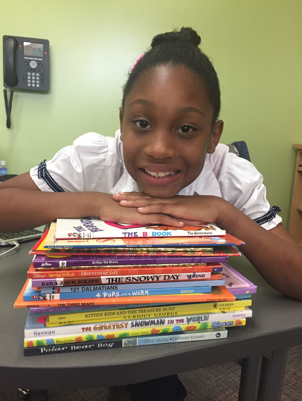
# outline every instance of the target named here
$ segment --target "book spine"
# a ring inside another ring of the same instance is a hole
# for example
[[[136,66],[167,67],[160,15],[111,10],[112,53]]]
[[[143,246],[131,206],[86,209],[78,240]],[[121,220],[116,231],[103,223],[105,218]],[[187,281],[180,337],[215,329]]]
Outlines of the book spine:
[[[98,277],[111,276],[134,275],[157,274],[166,274],[189,273],[193,273],[196,269],[189,266],[180,266],[176,267],[158,267],[128,268],[121,268],[99,269],[71,270],[63,271],[65,270],[36,271],[33,269],[29,269],[27,273],[27,278],[44,279],[54,279],[58,278],[63,279],[67,279],[83,277]],[[216,272],[220,273],[223,267],[216,267],[212,268],[212,272]],[[198,270],[203,272],[204,270],[199,268]]]
[[[83,319],[75,320],[69,319],[71,320],[66,320],[53,323],[49,323],[46,318],[45,325],[46,323],[46,327],[60,327],[68,325],[72,325],[104,323],[110,323],[114,319],[109,320],[95,319]],[[148,314],[148,318],[159,318],[170,317],[175,318],[181,315],[176,313],[176,314],[171,316],[167,311],[162,313],[152,314]],[[242,308],[237,308],[239,309],[233,308],[230,309],[226,308],[223,308],[218,311],[224,313],[233,312],[235,316],[238,311],[238,318],[245,318],[242,316],[240,314]],[[128,320],[142,319],[146,319],[146,313],[141,315],[131,315],[127,316]],[[188,311],[187,314],[194,315],[198,313],[193,311]],[[218,310],[211,310],[207,313],[214,313]]]
[[[104,267],[108,266],[131,265],[129,266],[138,265],[160,265],[171,264],[202,263],[203,257],[201,256],[150,256],[146,255],[142,256],[138,255],[134,257],[120,256],[81,256],[81,258],[71,257],[59,259],[60,258],[43,257],[39,256],[33,260],[33,268],[61,268],[81,266]]]
[[[104,305],[114,304],[118,307],[121,303],[123,305],[130,304],[128,305],[137,304],[149,304],[160,303],[164,304],[171,303],[188,303],[211,302],[220,302],[232,301],[236,299],[227,289],[222,286],[218,287],[213,287],[212,293],[204,294],[205,293],[191,294],[181,294],[144,296],[126,297],[120,297],[92,298],[88,298],[73,300],[69,299],[65,300],[50,300],[26,301],[23,300],[23,295],[24,291],[22,290],[14,303],[14,308],[24,308],[40,306],[46,306],[50,307],[55,306]],[[218,288],[222,289],[220,291],[216,290]]]
[[[77,278],[71,279],[57,278],[45,280],[46,279],[32,279],[32,286],[44,288],[49,287],[57,287],[55,286],[63,287],[82,286],[87,285],[115,284],[147,282],[151,282],[156,283],[157,281],[162,282],[172,282],[176,284],[178,282],[185,283],[191,281],[198,281],[201,279],[195,277],[199,277],[193,273],[184,275],[176,274],[154,275],[141,275],[119,276],[114,276],[99,278]],[[221,282],[224,281],[221,274],[211,274],[210,278],[203,279],[203,281],[209,285],[224,285],[222,284],[213,284],[214,280]],[[181,277],[188,277],[182,280]],[[161,280],[161,276],[163,276],[163,280]]]
[[[49,345],[24,348],[24,356],[32,356],[59,353],[75,352],[93,350],[97,350],[126,347],[141,346],[181,342],[202,341],[200,340],[220,339],[227,338],[229,332],[223,328],[219,330],[205,330],[202,332],[198,331],[189,333],[190,332],[185,332],[177,334],[167,334],[152,336],[147,336],[127,338],[117,338],[105,340],[59,345]]]
[[[66,322],[76,322],[81,323],[86,321],[95,322],[121,320],[128,320],[172,316],[178,316],[202,313],[210,313],[220,311],[240,310],[252,304],[252,300],[246,300],[244,301],[222,302],[215,302],[180,305],[169,305],[154,307],[137,308],[122,310],[124,309],[118,309],[107,311],[83,312],[67,314],[49,315],[47,317],[47,326],[53,325],[54,326],[68,324],[75,324]]]
[[[104,335],[91,333],[88,334],[80,333],[74,335],[50,336],[40,337],[39,339],[33,338],[27,338],[24,342],[24,348],[31,347],[57,344],[76,343],[86,341],[92,341],[104,339],[133,337],[147,335],[155,335],[167,333],[171,333],[188,331],[203,330],[213,328],[219,329],[225,327],[244,326],[246,323],[246,319],[238,319],[236,320],[231,320],[223,322],[206,322],[199,324],[193,324],[147,328],[135,330],[117,331],[108,332]]]
[[[41,294],[62,293],[77,293],[99,291],[123,291],[130,290],[137,291],[135,290],[153,289],[176,288],[183,288],[205,287],[224,285],[224,280],[197,280],[195,281],[191,280],[184,282],[156,282],[141,284],[142,283],[124,284],[112,284],[77,286],[67,286],[41,287]]]
[[[97,333],[110,331],[118,329],[132,330],[144,327],[152,327],[169,326],[183,324],[194,324],[206,322],[213,322],[217,323],[232,320],[247,318],[252,317],[252,311],[249,309],[241,311],[233,311],[229,313],[220,313],[191,315],[187,316],[171,317],[148,319],[144,319],[98,323],[82,324],[50,327],[41,327],[41,323],[35,323],[33,317],[28,318],[24,332],[24,337],[39,337],[46,334],[57,335],[76,333]]]
[[[116,305],[112,305],[108,304],[110,305],[98,305],[76,306],[67,306],[59,307],[61,306],[53,307],[30,307],[29,309],[29,313],[32,314],[40,314],[42,315],[54,313],[60,314],[61,313],[74,313],[77,311],[88,311],[103,310],[116,309]],[[133,308],[144,307],[147,305],[143,304],[139,305],[140,304],[132,305],[122,305],[122,304],[117,307],[122,308],[128,308],[126,309]],[[150,307],[153,306],[162,306],[162,304],[151,304]]]
[[[121,291],[92,291],[77,293],[62,293],[56,292],[52,294],[41,294],[39,295],[34,292],[29,292],[24,294],[23,299],[25,301],[40,301],[42,296],[46,300],[60,300],[69,299],[104,298],[112,298],[129,297],[146,296],[167,295],[190,294],[198,294],[209,293],[212,291],[212,287],[190,287],[185,289],[179,288],[173,288],[153,289]],[[59,290],[61,288],[55,287]]]

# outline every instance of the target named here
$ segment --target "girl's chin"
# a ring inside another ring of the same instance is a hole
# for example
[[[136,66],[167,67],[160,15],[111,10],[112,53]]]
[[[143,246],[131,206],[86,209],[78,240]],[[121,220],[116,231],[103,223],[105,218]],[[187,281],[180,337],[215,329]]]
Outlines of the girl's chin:
[[[153,198],[171,198],[175,196],[179,191],[177,191],[163,187],[157,188],[152,188],[144,186],[142,186],[141,189],[144,194]]]

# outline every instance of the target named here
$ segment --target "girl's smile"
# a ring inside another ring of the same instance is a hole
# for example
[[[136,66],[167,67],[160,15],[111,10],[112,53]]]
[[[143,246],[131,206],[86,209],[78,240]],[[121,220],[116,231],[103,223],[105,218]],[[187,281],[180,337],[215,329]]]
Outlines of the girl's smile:
[[[213,108],[207,97],[203,84],[196,74],[183,67],[159,66],[148,70],[138,79],[125,99],[124,108],[120,110],[121,136],[124,147],[124,159],[127,170],[145,194],[154,197],[169,198],[174,196],[183,188],[187,186],[197,178],[202,170],[207,152],[213,152],[219,140],[222,130],[222,121],[212,125],[213,113]]]

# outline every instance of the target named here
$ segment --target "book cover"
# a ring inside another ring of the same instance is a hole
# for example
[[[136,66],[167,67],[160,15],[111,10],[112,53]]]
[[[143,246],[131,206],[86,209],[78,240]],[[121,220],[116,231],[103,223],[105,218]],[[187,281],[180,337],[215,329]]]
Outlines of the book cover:
[[[151,335],[157,335],[165,333],[170,333],[190,331],[210,329],[210,328],[219,329],[223,327],[240,327],[246,325],[246,319],[238,319],[234,320],[230,320],[222,322],[205,322],[194,324],[174,325],[170,326],[152,327],[129,330],[124,330],[110,331],[103,334],[91,333],[84,333],[56,335],[46,335],[38,339],[34,337],[26,338],[24,342],[24,348],[31,347],[55,344],[78,343],[85,341],[92,341],[104,339],[133,337]]]
[[[229,265],[225,263],[224,262],[223,267],[222,274],[225,279],[225,285],[233,295],[236,295],[253,294],[257,292],[257,286],[255,285]]]
[[[83,218],[81,219],[58,219],[56,225],[55,239],[68,239],[72,238],[76,239],[85,238],[112,238],[160,237],[174,237],[201,236],[222,236],[226,234],[225,230],[220,229],[217,225],[213,224],[204,223],[198,226],[184,226],[181,230],[172,226],[158,225],[153,225],[147,226],[109,222],[103,221],[97,218]]]
[[[124,304],[124,305],[131,304],[139,304],[162,303],[183,303],[202,302],[225,301],[231,301],[235,300],[235,296],[228,291],[225,286],[213,287],[211,293],[207,294],[190,294],[168,295],[158,295],[127,297],[105,298],[87,298],[80,300],[53,300],[23,301],[23,296],[29,280],[28,278],[14,304],[15,308],[46,306],[63,306],[86,305],[100,305],[117,304],[115,305]]]
[[[28,314],[27,317],[24,332],[24,338],[31,337],[39,338],[47,335],[59,335],[75,333],[105,333],[114,330],[132,330],[144,327],[156,327],[189,324],[199,324],[205,322],[223,322],[252,317],[252,310],[248,308],[244,310],[238,311],[233,311],[225,313],[219,312],[204,314],[190,315],[174,317],[167,317],[148,319],[127,320],[110,322],[80,324],[59,326],[47,327],[43,318],[38,318],[34,315]]]
[[[163,274],[141,275],[113,276],[94,278],[82,278],[66,279],[62,278],[46,279],[32,279],[32,285],[34,288],[39,287],[67,287],[74,286],[93,285],[110,284],[139,283],[152,283],[161,282],[174,283],[178,282],[185,283],[191,281],[198,281],[202,280],[207,282],[208,285],[225,285],[221,282],[218,284],[213,284],[214,281],[222,281],[222,274],[212,274],[209,272],[193,272],[190,274]]]
[[[52,222],[47,235],[45,241],[41,242],[38,248],[60,248],[64,249],[73,248],[73,249],[80,248],[106,248],[107,252],[111,248],[121,249],[122,248],[140,248],[184,248],[201,247],[205,248],[223,246],[235,246],[244,245],[244,242],[228,234],[221,237],[217,236],[191,236],[181,237],[177,236],[165,237],[139,237],[117,238],[113,237],[107,238],[97,238],[59,239],[55,237],[57,222]]]
[[[70,324],[85,323],[89,321],[94,322],[121,320],[128,320],[150,318],[156,318],[172,316],[192,315],[200,313],[210,313],[218,311],[223,312],[234,310],[241,310],[252,305],[252,300],[236,300],[229,302],[218,302],[200,303],[173,305],[151,306],[136,308],[119,309],[119,308],[108,311],[79,312],[68,314],[59,314],[55,315],[51,314],[47,315],[46,322],[47,327]]]
[[[218,329],[208,329],[200,331],[197,330],[193,332],[184,332],[170,333],[153,336],[146,336],[126,338],[117,338],[85,342],[60,345],[51,345],[31,347],[24,348],[24,355],[27,356],[41,355],[57,353],[75,352],[93,350],[94,350],[129,347],[164,344],[180,342],[200,341],[205,340],[222,339],[227,338],[228,332],[226,328],[222,328]]]
[[[177,282],[151,282],[147,283],[143,282],[138,283],[136,282],[128,284],[116,284],[118,283],[95,285],[90,285],[68,286],[63,287],[58,286],[50,287],[40,287],[40,294],[65,293],[83,293],[99,291],[125,291],[153,289],[174,288],[180,288],[182,289],[200,287],[210,287],[215,286],[224,285],[224,280],[199,280],[193,281],[189,281],[183,282],[175,281]]]
[[[63,279],[64,278],[68,279],[72,278],[91,277],[89,278],[98,277],[109,276],[132,275],[139,274],[137,275],[152,274],[162,274],[166,273],[168,274],[187,273],[192,274],[197,270],[200,272],[204,272],[208,271],[210,264],[198,265],[197,269],[195,265],[189,265],[163,266],[165,267],[157,266],[148,267],[144,266],[134,267],[129,266],[125,267],[119,267],[101,268],[97,267],[93,268],[83,269],[83,266],[79,269],[75,269],[45,270],[41,271],[34,269],[32,263],[27,273],[28,278],[44,279],[57,278]],[[222,264],[212,264],[212,273],[221,272],[222,268]]]

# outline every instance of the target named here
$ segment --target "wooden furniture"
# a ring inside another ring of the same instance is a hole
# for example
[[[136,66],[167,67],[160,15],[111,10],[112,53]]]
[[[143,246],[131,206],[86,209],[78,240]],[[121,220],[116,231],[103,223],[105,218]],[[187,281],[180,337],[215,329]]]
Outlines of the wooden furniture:
[[[244,256],[230,258],[230,264],[258,286],[258,292],[252,296],[253,317],[248,320],[246,326],[229,329],[228,339],[190,342],[186,343],[155,345],[115,349],[23,357],[24,328],[27,310],[23,309],[14,309],[13,304],[26,279],[26,273],[33,257],[28,253],[36,241],[21,244],[18,252],[13,255],[0,258],[0,387],[4,386],[37,389],[83,388],[124,385],[152,379],[233,360],[242,359],[242,370],[238,401],[279,401],[281,397],[283,380],[286,363],[287,348],[302,343],[302,303],[289,298],[272,289],[257,272]]]
[[[302,246],[302,144],[295,144],[294,147],[297,151],[296,160],[294,180],[293,187],[291,208],[289,226],[289,231],[296,241]]]

